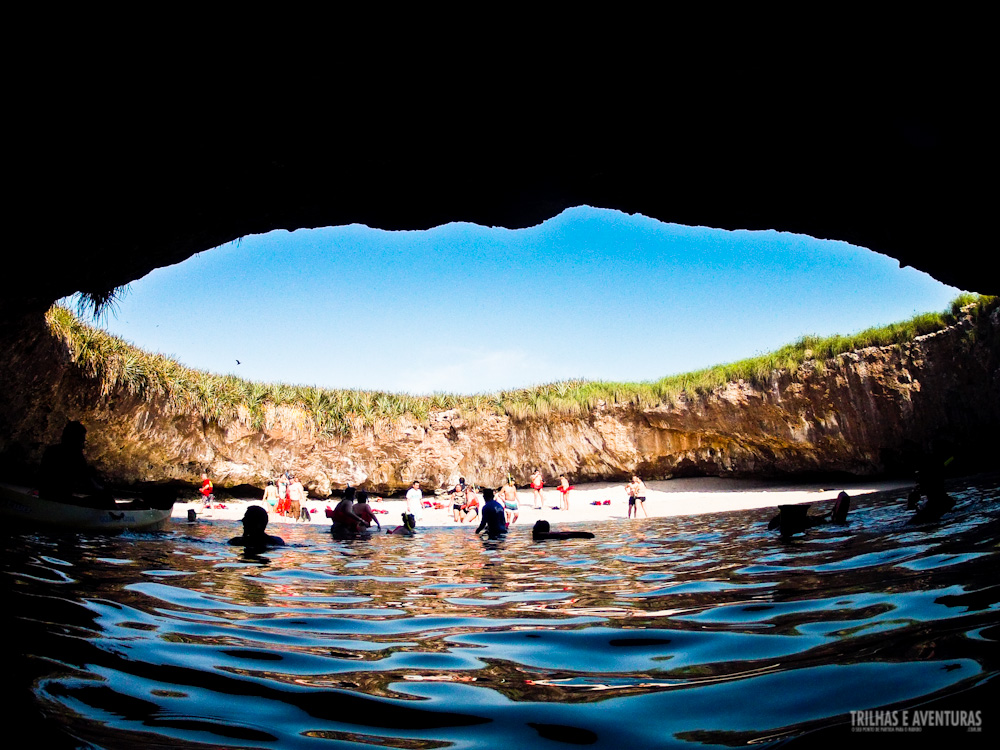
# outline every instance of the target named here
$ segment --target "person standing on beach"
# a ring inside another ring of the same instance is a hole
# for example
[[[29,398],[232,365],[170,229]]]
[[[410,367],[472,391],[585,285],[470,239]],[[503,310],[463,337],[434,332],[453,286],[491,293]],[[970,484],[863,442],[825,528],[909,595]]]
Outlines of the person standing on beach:
[[[464,477],[460,477],[459,482],[449,493],[453,495],[453,519],[456,523],[464,521],[464,517],[463,506],[465,501],[466,491],[466,483]]]
[[[516,489],[511,478],[508,474],[508,479],[501,492],[507,523],[509,525],[517,521],[519,506]]]
[[[534,509],[541,509],[543,502],[541,490],[544,485],[543,478],[540,470],[536,469],[531,478],[530,485],[533,493]]]
[[[214,502],[214,488],[213,484],[206,473],[202,473],[202,483],[199,491],[203,496],[203,501],[205,506],[209,506],[213,500]]]
[[[569,483],[567,478],[564,474],[560,476],[560,485],[557,489],[562,493],[561,508],[568,511],[569,507],[568,497],[570,492],[573,488]]]
[[[640,478],[636,475],[634,475],[631,482],[626,488],[629,495],[629,507],[628,516],[631,517],[634,511],[636,519],[638,516],[638,509],[642,509],[644,517],[648,518],[648,514],[644,506],[646,498],[646,487]]]
[[[305,494],[303,486],[294,474],[290,479],[290,483],[288,489],[288,495],[290,499],[289,510],[290,515],[296,522],[301,519],[302,504],[305,499]]]
[[[277,482],[278,502],[276,509],[277,514],[283,516],[287,514],[290,501],[288,494],[288,481],[287,472],[279,474]]]
[[[278,492],[273,480],[268,480],[262,500],[266,505],[268,510],[272,513],[276,511],[278,500]]]
[[[415,527],[417,520],[421,517],[422,511],[422,494],[419,481],[414,481],[406,494],[406,513],[410,518],[410,526]]]

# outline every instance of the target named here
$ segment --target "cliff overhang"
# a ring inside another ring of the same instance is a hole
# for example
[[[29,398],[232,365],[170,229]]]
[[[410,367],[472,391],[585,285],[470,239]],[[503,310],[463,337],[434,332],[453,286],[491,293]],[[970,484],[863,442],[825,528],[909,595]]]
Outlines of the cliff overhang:
[[[157,398],[142,398],[81,367],[67,344],[39,318],[28,334],[6,341],[7,365],[0,373],[0,453],[6,473],[31,474],[45,446],[57,440],[67,419],[76,419],[88,426],[88,459],[115,484],[196,483],[202,471],[209,471],[218,486],[262,485],[280,471],[291,470],[304,479],[311,494],[323,496],[349,485],[384,493],[400,490],[417,478],[430,487],[451,485],[460,475],[485,485],[496,485],[509,473],[522,484],[536,467],[549,476],[567,473],[576,481],[619,480],[637,472],[649,479],[696,475],[753,476],[880,475],[912,471],[930,458],[957,457],[960,468],[975,467],[977,460],[994,461],[1000,409],[1000,309],[995,302],[977,317],[963,317],[955,325],[901,344],[862,349],[824,360],[809,360],[794,369],[778,369],[755,382],[740,380],[657,404],[597,402],[589,410],[516,418],[509,414],[456,408],[432,410],[423,419],[407,415],[332,434],[322,428],[304,406],[271,403],[257,420],[243,410],[223,419]]]

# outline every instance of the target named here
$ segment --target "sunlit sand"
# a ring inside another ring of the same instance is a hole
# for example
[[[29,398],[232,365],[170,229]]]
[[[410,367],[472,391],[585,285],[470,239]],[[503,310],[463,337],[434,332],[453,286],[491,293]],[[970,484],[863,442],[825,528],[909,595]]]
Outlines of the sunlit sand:
[[[898,490],[911,486],[912,482],[874,480],[870,481],[798,483],[761,480],[742,480],[718,478],[691,478],[646,482],[647,492],[645,510],[651,518],[773,507],[783,504],[816,503],[818,510],[829,510],[838,493],[845,490],[853,497],[880,491]],[[560,495],[553,487],[543,488],[543,509],[534,510],[531,490],[518,490],[519,505],[517,525],[531,526],[538,519],[547,519],[553,526],[570,523],[583,523],[615,519],[630,523],[641,523],[644,519],[640,510],[638,519],[628,519],[628,499],[624,483],[601,483],[579,484],[569,495],[570,510],[558,510]],[[187,519],[188,509],[194,509],[200,520],[240,520],[249,501],[216,502],[207,510],[200,502],[176,503],[173,512],[174,519]],[[424,509],[418,521],[418,527],[476,526],[479,518],[462,523],[453,521],[451,496],[426,493],[424,499],[433,506]],[[383,526],[393,527],[399,524],[406,503],[402,498],[370,502]],[[330,526],[324,511],[327,506],[334,507],[340,498],[310,500],[306,502],[315,525]],[[271,523],[304,523],[281,517],[271,513]]]

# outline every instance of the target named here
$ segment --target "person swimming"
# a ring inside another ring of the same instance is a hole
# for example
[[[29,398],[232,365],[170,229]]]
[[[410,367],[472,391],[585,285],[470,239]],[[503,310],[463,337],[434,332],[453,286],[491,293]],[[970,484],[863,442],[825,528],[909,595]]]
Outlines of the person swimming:
[[[234,546],[242,546],[248,549],[263,549],[274,546],[285,546],[285,541],[279,537],[266,534],[265,530],[268,522],[268,512],[261,506],[252,505],[246,509],[242,522],[244,529],[243,535],[229,539],[228,544]]]
[[[415,529],[416,523],[413,515],[405,512],[404,511],[401,515],[402,524],[386,531],[386,534],[403,534],[411,536],[415,535]]]
[[[787,504],[778,506],[779,513],[771,518],[768,526],[770,530],[779,529],[782,537],[787,538],[797,533],[801,533],[814,526],[826,523],[846,525],[850,506],[850,496],[842,490],[835,500],[834,508],[827,514],[819,515],[808,515],[809,504]]]
[[[365,523],[366,527],[370,527],[373,522],[381,532],[381,525],[368,504],[368,494],[364,491],[357,491],[355,502],[353,509],[356,515],[362,519]]]
[[[504,507],[495,499],[493,489],[487,488],[483,490],[484,502],[481,513],[481,521],[475,533],[480,533],[485,529],[491,538],[508,532]]]
[[[368,527],[368,522],[354,510],[355,496],[355,489],[351,487],[346,487],[343,498],[333,510],[327,508],[326,515],[332,520],[331,533],[337,534],[341,533],[352,534],[357,533],[362,526]]]
[[[847,516],[849,512],[851,503],[850,497],[845,491],[841,491],[837,496],[834,507],[829,516],[829,522],[842,525],[847,523]]]
[[[916,511],[907,523],[924,523],[938,521],[946,513],[954,508],[956,501],[945,492],[943,477],[937,472],[918,472],[916,473],[917,485],[910,494],[908,502],[908,508]],[[926,499],[921,505],[920,500],[923,495]]]
[[[534,541],[549,540],[580,539],[588,539],[595,538],[594,534],[590,532],[578,531],[551,531],[549,522],[545,520],[537,520],[532,529],[532,537]]]

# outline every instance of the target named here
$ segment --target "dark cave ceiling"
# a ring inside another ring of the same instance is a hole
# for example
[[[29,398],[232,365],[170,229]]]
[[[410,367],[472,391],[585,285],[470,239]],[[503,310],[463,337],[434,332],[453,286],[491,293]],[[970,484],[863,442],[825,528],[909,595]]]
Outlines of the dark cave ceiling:
[[[3,315],[43,309],[56,299],[80,290],[102,292],[241,236],[273,230],[361,223],[384,229],[421,229],[456,220],[513,228],[534,225],[569,207],[584,204],[642,214],[668,222],[731,229],[773,229],[847,241],[896,258],[962,290],[1000,294],[1000,280],[990,233],[992,194],[982,184],[994,161],[992,147],[967,124],[937,117],[878,117],[855,113],[835,118],[782,117],[649,123],[599,118],[584,122],[454,122],[447,126],[356,125],[293,139],[260,130],[147,136],[132,128],[77,130],[64,140],[25,153],[17,220],[28,227],[31,246],[19,256],[21,280],[0,304]]]

